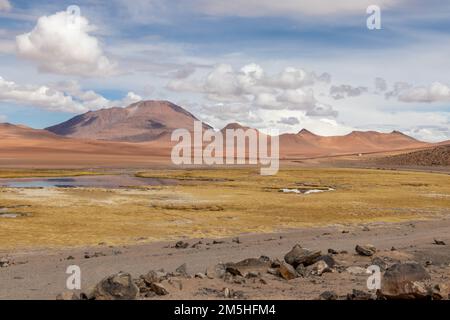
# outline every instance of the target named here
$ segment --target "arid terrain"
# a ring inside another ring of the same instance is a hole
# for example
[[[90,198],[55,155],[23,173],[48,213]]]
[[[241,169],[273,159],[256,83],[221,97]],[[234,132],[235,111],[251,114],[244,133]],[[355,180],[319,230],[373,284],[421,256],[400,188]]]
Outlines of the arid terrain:
[[[72,298],[76,296],[66,290],[66,268],[70,265],[81,266],[83,287],[75,293],[77,298],[114,299],[118,298],[135,299],[317,299],[422,298],[447,299],[450,274],[450,187],[447,142],[436,144],[421,142],[401,133],[353,132],[345,136],[323,137],[306,130],[280,136],[281,169],[275,176],[261,176],[258,166],[174,167],[170,161],[170,132],[178,126],[188,127],[196,118],[182,108],[167,102],[149,102],[137,103],[125,109],[115,108],[80,115],[62,124],[43,130],[8,124],[0,124],[0,228],[0,299],[39,299]],[[384,291],[368,290],[366,267],[380,265],[385,283]],[[249,129],[232,122],[223,129]]]

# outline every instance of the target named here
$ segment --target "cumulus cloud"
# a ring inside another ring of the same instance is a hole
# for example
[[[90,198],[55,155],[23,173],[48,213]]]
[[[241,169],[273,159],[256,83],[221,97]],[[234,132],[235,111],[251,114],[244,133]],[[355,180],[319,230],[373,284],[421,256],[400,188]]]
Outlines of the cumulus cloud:
[[[320,75],[300,69],[289,67],[274,75],[267,74],[262,67],[256,64],[247,64],[239,70],[235,70],[230,64],[219,64],[210,73],[200,80],[191,78],[183,79],[173,79],[168,83],[167,88],[173,91],[184,92],[191,92],[203,94],[208,101],[230,104],[238,103],[251,105],[255,109],[281,110],[285,109],[306,111],[309,115],[336,116],[336,112],[330,107],[323,106],[316,100],[312,86],[317,83],[329,83],[330,75],[326,73]]]
[[[59,12],[53,15],[40,17],[35,27],[31,32],[20,35],[16,37],[16,48],[19,56],[37,63],[39,71],[59,74],[83,76],[107,76],[116,73],[116,64],[108,59],[104,53],[97,38],[89,34],[95,29],[84,16],[75,17],[66,12]]]
[[[27,105],[41,108],[46,110],[53,111],[76,113],[80,113],[98,109],[116,106],[122,107],[141,100],[141,97],[130,91],[124,99],[117,101],[111,101],[98,94],[93,91],[83,91],[79,85],[75,82],[62,83],[52,86],[20,85],[12,81],[8,81],[0,77],[0,101],[3,102]]]
[[[12,7],[9,1],[10,0],[0,0],[0,11],[7,11],[11,10]]]
[[[439,82],[435,82],[428,86],[421,86],[409,88],[398,93],[398,99],[403,102],[419,102],[426,103],[437,102],[450,101],[450,87],[446,85]]]
[[[360,87],[354,87],[350,85],[342,85],[338,86],[331,86],[330,91],[330,95],[333,99],[337,100],[342,99],[349,97],[354,97],[359,96],[364,93],[368,92],[368,88],[366,87],[358,86]]]

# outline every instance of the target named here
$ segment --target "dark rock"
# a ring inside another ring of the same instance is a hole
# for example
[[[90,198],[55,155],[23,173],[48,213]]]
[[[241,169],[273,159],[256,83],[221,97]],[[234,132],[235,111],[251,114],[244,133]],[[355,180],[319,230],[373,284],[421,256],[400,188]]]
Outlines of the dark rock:
[[[379,257],[376,257],[372,259],[371,264],[380,267],[381,272],[382,271],[385,271],[387,267],[387,265],[385,261]]]
[[[361,246],[362,245],[357,245],[355,248],[355,250],[359,255],[364,256],[372,256],[376,253],[376,249],[375,247],[371,245],[367,245]]]
[[[222,244],[226,242],[224,241],[218,240],[214,240],[213,243],[214,245],[218,244]]]
[[[76,259],[72,256],[69,256],[65,259],[68,260],[73,260]]]
[[[185,249],[189,247],[189,243],[183,241],[179,241],[175,244],[174,248],[179,249]]]
[[[319,299],[322,300],[336,300],[338,299],[338,295],[333,291],[326,291],[321,294],[320,293]]]
[[[321,255],[321,251],[312,251],[303,248],[298,244],[294,246],[292,250],[285,255],[284,260],[295,268],[300,264],[304,264],[302,265],[307,266],[314,264]]]
[[[159,296],[168,295],[169,293],[163,285],[159,283],[152,283],[150,286],[151,290],[156,294]]]
[[[332,256],[330,255],[322,255],[316,260],[319,261],[323,261],[331,268],[335,267],[336,263],[336,262]]]
[[[8,267],[12,264],[10,260],[8,258],[4,257],[2,258],[0,258],[0,268],[4,268]]]
[[[330,254],[335,255],[340,253],[338,251],[331,248],[329,249],[328,250],[328,254]]]
[[[446,245],[446,244],[443,240],[435,239],[434,240],[434,244],[437,245]]]
[[[378,291],[379,296],[388,299],[415,299],[426,298],[428,293],[424,282],[431,279],[430,276],[424,267],[416,263],[402,263],[398,264],[395,264],[386,270],[381,283],[381,290]]]
[[[96,300],[132,300],[137,298],[139,292],[138,288],[133,281],[131,275],[127,273],[120,272],[105,278],[96,285],[91,295],[92,298]]]
[[[375,299],[375,298],[372,294],[359,290],[353,289],[352,293],[347,295],[347,300],[368,300]]]

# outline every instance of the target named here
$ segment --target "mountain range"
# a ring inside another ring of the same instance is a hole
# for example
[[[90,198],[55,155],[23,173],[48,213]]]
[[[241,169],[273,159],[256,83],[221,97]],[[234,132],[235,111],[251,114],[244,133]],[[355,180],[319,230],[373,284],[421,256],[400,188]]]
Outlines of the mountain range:
[[[169,140],[173,130],[183,128],[193,131],[193,122],[199,119],[181,107],[167,101],[142,101],[123,108],[112,108],[89,112],[74,117],[67,121],[42,130],[19,125],[0,124],[0,165],[5,164],[5,158],[14,161],[24,161],[25,154],[30,154],[33,159],[40,156],[43,161],[53,155],[64,156],[67,161],[74,157],[80,159],[85,157],[87,163],[96,163],[96,160],[109,161],[112,156],[116,156],[116,162],[123,158],[127,161],[139,157],[138,163],[149,161],[149,157],[160,157],[168,159],[173,142]],[[343,136],[321,136],[304,129],[295,134],[280,134],[280,158],[293,159],[312,157],[322,157],[351,154],[385,152],[397,150],[410,150],[431,147],[435,144],[419,141],[400,132],[382,133],[374,131],[356,131]],[[222,129],[248,129],[237,123],[231,123]],[[209,124],[204,124],[202,129],[210,129]]]

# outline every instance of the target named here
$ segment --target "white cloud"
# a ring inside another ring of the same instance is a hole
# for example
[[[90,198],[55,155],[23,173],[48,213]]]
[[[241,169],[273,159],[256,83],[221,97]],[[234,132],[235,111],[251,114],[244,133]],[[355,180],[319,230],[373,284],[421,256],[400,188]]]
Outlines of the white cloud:
[[[430,103],[435,102],[450,101],[450,87],[446,85],[439,82],[435,82],[428,86],[420,86],[406,89],[398,94],[398,99],[403,102],[417,102]]]
[[[311,86],[317,83],[329,83],[330,75],[325,73],[320,75],[300,69],[289,67],[274,75],[267,74],[261,66],[253,63],[243,66],[238,72],[229,64],[219,64],[208,74],[200,79],[189,78],[183,79],[173,79],[168,83],[167,88],[173,91],[198,93],[203,94],[206,99],[213,102],[220,102],[228,105],[238,103],[251,105],[253,109],[284,110],[302,110],[313,116],[328,116],[335,117],[336,113],[331,106],[325,106],[317,101]]]
[[[93,91],[83,91],[76,82],[71,82],[63,83],[53,86],[45,86],[19,85],[14,82],[5,80],[0,76],[0,101],[3,102],[27,105],[53,111],[76,113],[80,113],[114,106],[123,107],[143,99],[141,97],[130,91],[124,99],[117,101],[111,101],[98,94]]]
[[[364,16],[368,6],[374,4],[372,0],[348,0],[344,1],[328,0],[317,0],[313,1],[305,0],[285,0],[281,1],[265,0],[230,0],[226,1],[218,0],[199,0],[194,3],[197,10],[206,14],[217,16],[233,16],[252,17],[275,16],[312,16],[331,15],[335,14],[339,15],[354,14],[358,13]],[[376,4],[383,8],[385,8],[397,6],[405,2],[404,0],[378,0]]]
[[[387,89],[387,83],[385,79],[378,77],[376,77],[374,83],[375,81],[375,88],[376,92],[385,92]]]
[[[35,27],[31,32],[17,36],[16,41],[17,52],[19,56],[37,63],[40,71],[52,73],[82,76],[107,76],[115,73],[116,65],[105,56],[97,38],[89,34],[94,28],[85,17],[81,16],[75,18],[67,12],[59,12],[53,15],[40,17]]]
[[[9,1],[10,0],[0,0],[0,11],[7,11],[11,10],[12,7]]]
[[[7,116],[3,115],[0,115],[0,123],[3,123],[7,121]]]
[[[282,117],[278,122],[279,124],[283,124],[291,126],[300,124],[300,121],[295,117]]]

